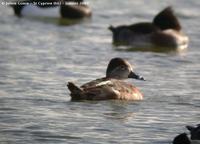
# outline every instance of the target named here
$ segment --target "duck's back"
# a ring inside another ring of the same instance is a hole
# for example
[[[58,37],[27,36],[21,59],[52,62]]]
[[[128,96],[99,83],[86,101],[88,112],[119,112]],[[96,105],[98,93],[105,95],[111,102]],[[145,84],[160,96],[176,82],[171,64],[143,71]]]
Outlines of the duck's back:
[[[151,23],[145,22],[141,23],[140,23],[129,25],[128,28],[133,32],[139,34],[149,34],[155,32],[160,31],[160,28]]]
[[[127,83],[120,80],[107,78],[101,78],[85,84],[80,88],[83,90],[82,97],[82,99],[91,100],[102,100],[111,99],[130,100],[142,100],[143,98],[142,94],[140,92],[136,87],[132,85]]]

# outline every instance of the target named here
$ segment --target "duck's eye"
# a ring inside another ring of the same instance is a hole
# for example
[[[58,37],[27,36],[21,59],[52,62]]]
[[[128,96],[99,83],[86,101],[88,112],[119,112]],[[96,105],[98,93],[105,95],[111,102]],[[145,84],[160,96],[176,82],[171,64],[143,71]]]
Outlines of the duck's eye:
[[[121,68],[121,70],[125,71],[126,69],[126,67],[124,66],[119,67]]]

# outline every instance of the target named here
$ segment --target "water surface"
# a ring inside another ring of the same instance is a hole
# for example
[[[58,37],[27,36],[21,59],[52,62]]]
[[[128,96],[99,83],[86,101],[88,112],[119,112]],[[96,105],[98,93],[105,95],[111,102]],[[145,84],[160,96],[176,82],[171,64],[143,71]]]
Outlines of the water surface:
[[[93,15],[92,19],[86,20],[74,25],[66,26],[61,26],[55,23],[45,21],[26,19],[20,19],[14,16],[12,10],[8,7],[0,6],[0,86],[0,143],[36,144],[40,143],[49,144],[60,143],[78,144],[76,143],[99,144],[111,143],[116,144],[130,144],[134,143],[139,144],[154,144],[169,143],[178,134],[187,130],[183,127],[187,124],[195,124],[199,123],[200,117],[200,88],[200,53],[199,49],[200,29],[199,23],[200,19],[199,1],[195,0],[168,0],[164,1],[148,0],[127,0],[123,1],[119,0],[112,1],[104,0],[88,0],[93,10]],[[168,5],[173,6],[183,26],[184,31],[190,38],[190,44],[187,51],[180,53],[166,53],[118,51],[112,44],[112,36],[107,27],[111,24],[115,25],[125,24],[129,24],[141,21],[151,21],[154,15]],[[135,84],[141,90],[144,95],[144,101],[138,102],[111,101],[91,102],[71,102],[69,92],[66,87],[67,81],[73,81],[79,85],[91,80],[104,76],[108,61],[114,57],[122,57],[128,59],[136,68],[136,72],[147,78],[146,82],[131,80],[128,81]]]

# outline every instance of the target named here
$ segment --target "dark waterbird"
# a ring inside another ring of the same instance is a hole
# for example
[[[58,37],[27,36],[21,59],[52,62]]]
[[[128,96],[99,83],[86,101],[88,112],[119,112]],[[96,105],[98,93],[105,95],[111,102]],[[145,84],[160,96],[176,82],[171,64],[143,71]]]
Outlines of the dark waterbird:
[[[85,4],[83,0],[47,0],[49,1],[41,0],[26,0],[24,1],[18,1],[16,4],[10,5],[13,9],[16,16],[21,17],[42,17],[61,18],[74,19],[78,19],[86,17],[90,17],[92,13],[91,10],[88,5]]]
[[[174,13],[172,7],[168,7],[166,8],[156,15],[152,22],[144,22],[128,25],[123,25],[115,27],[111,25],[108,30],[111,30],[113,34],[113,43],[118,46],[122,45],[131,46],[136,49],[139,50],[143,51],[148,50],[159,50],[163,51],[168,49],[171,50],[177,49],[182,50],[188,47],[188,37],[184,34],[182,32],[182,28],[180,23]]]

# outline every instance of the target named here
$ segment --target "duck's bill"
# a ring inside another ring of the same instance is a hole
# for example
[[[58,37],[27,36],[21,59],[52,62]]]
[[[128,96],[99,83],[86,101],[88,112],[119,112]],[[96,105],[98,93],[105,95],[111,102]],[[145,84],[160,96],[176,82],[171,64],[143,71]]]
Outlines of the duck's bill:
[[[145,79],[141,76],[133,72],[131,72],[128,77],[129,78],[133,78],[138,80],[142,80],[145,81]]]

